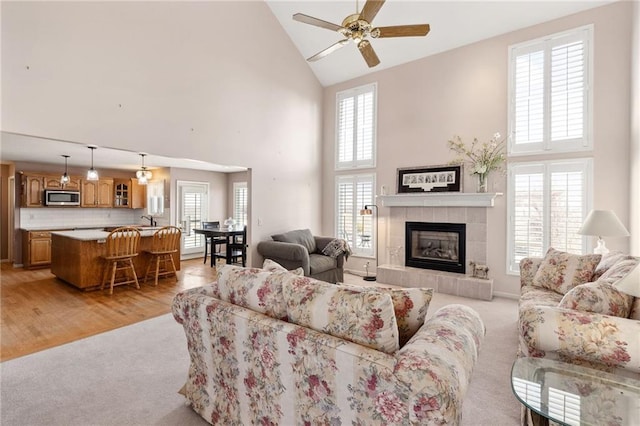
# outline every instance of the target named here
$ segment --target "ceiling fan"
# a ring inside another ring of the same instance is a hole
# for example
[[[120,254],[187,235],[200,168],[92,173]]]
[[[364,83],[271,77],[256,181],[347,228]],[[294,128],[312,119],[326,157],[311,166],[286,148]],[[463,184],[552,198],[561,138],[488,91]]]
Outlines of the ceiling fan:
[[[293,19],[300,22],[335,31],[341,34],[345,38],[308,58],[307,61],[312,62],[319,60],[342,47],[352,40],[356,44],[368,66],[375,67],[380,61],[367,37],[377,38],[426,36],[430,29],[429,24],[406,25],[383,27],[374,27],[370,24],[386,0],[367,0],[361,12],[358,12],[358,4],[356,0],[356,13],[348,16],[343,20],[342,26],[300,13],[293,14]]]

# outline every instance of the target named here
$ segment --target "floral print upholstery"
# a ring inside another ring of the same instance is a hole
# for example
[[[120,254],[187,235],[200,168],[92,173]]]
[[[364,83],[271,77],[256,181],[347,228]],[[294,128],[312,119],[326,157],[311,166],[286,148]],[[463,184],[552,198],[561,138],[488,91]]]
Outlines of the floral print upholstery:
[[[533,285],[549,289],[557,292],[561,294],[565,294],[572,288],[578,285],[591,281],[594,272],[601,259],[601,255],[597,254],[592,254],[580,256],[549,248],[541,264],[533,278]]]
[[[627,267],[618,263],[628,261],[628,256],[618,257],[617,262],[609,263],[606,268],[601,268],[599,280],[594,283],[587,283],[570,290],[565,296],[549,288],[555,286],[541,286],[534,282],[534,277],[543,263],[541,258],[526,258],[521,261],[521,294],[519,304],[519,356],[528,356],[558,359],[575,364],[584,365],[633,377],[640,378],[640,321],[624,315],[634,311],[628,307],[637,305],[637,298],[627,305],[628,296],[615,290],[615,281],[620,274],[620,268]]]
[[[355,291],[364,292],[385,293],[390,295],[393,303],[394,311],[399,332],[399,343],[401,348],[423,324],[426,316],[429,305],[433,296],[433,288],[396,288],[374,287],[347,286]],[[339,285],[345,286],[344,283]]]
[[[389,354],[293,323],[279,320],[252,310],[218,299],[213,286],[182,291],[174,298],[172,309],[175,319],[184,327],[190,359],[190,364],[184,392],[193,409],[211,424],[228,425],[262,424],[267,425],[335,425],[339,424],[378,425],[460,424],[463,400],[485,331],[478,313],[465,306],[451,304],[439,310],[416,332],[408,343],[399,350]]]
[[[615,286],[605,280],[601,279],[597,281],[580,285],[572,289],[564,296],[559,305],[560,308],[571,309],[584,312],[590,312],[616,316],[626,318],[629,316],[633,300],[633,296],[618,291]]]
[[[285,298],[287,302],[288,321],[304,326],[372,348],[391,354],[399,349],[398,330],[392,300],[388,294],[356,291],[351,288],[322,282],[308,277],[299,277],[285,283],[283,289]]]

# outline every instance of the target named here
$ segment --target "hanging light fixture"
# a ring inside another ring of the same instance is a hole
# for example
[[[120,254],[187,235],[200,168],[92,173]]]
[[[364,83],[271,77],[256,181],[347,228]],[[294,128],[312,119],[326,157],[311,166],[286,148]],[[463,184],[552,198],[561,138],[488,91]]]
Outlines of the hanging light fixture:
[[[148,170],[147,169],[144,164],[144,159],[147,154],[145,153],[139,153],[139,154],[142,158],[141,165],[141,169],[136,172],[136,176],[140,185],[146,185],[148,182],[152,177],[152,172]]]
[[[93,155],[94,150],[98,148],[95,146],[92,145],[87,147],[91,150],[91,166],[89,170],[87,171],[87,175],[86,179],[89,181],[95,181],[99,180],[99,176],[97,170],[94,168]]]
[[[65,158],[65,167],[64,174],[61,176],[60,181],[60,182],[63,187],[70,182],[70,177],[68,176],[67,159],[71,156],[67,155],[63,155],[61,156]]]

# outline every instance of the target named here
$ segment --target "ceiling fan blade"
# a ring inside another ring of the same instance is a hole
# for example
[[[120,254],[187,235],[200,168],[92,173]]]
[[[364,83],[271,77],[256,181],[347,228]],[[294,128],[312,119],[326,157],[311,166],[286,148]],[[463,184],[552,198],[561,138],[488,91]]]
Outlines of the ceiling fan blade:
[[[392,37],[402,37],[421,36],[425,36],[429,33],[430,29],[429,24],[421,24],[417,25],[407,25],[384,27],[380,27],[372,31],[372,36],[377,38]]]
[[[360,14],[360,18],[370,23],[371,23],[374,18],[386,0],[367,0]]]
[[[370,68],[374,67],[380,63],[380,61],[373,48],[368,40],[362,40],[358,45],[358,47],[367,64]]]
[[[336,31],[343,29],[343,27],[339,25],[306,15],[301,13],[297,13],[293,15],[293,19],[296,21],[312,25],[331,30]]]
[[[312,62],[314,62],[323,58],[333,52],[337,50],[349,42],[348,38],[343,40],[339,41],[336,43],[323,50],[308,58],[307,61]]]

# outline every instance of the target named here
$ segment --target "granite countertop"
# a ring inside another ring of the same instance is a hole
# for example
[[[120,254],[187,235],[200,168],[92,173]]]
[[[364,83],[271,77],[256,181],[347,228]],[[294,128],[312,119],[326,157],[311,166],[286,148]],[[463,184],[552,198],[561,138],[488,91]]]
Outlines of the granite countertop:
[[[56,231],[52,231],[52,234],[83,241],[92,241],[105,240],[110,233],[99,229],[88,229],[86,230],[78,230]],[[157,229],[141,229],[140,231],[141,237],[152,237],[156,230]]]

